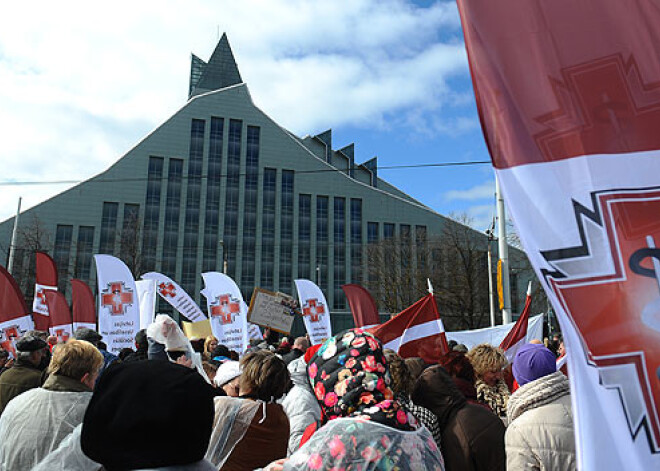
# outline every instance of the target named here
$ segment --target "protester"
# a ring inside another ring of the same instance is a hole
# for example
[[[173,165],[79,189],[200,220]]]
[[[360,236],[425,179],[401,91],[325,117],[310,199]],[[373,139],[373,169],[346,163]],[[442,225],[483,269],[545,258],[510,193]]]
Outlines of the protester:
[[[303,356],[309,347],[309,340],[305,337],[297,337],[294,341],[293,345],[291,349],[287,354],[283,356],[283,359],[288,366],[292,361]]]
[[[136,351],[130,355],[126,357],[124,361],[128,362],[141,361],[146,361],[148,358],[148,351],[149,345],[146,332],[146,329],[140,329],[135,336],[135,343]]]
[[[101,464],[108,470],[133,470],[175,466],[181,470],[195,470],[202,471],[215,469],[203,459],[210,437],[213,419],[213,389],[195,370],[168,362],[158,361],[141,361],[114,365],[101,377],[85,415],[81,435],[81,450],[91,459]],[[59,469],[68,469],[64,462]]]
[[[89,342],[72,339],[54,349],[52,360],[46,372],[50,374],[42,387],[32,389],[21,394],[10,401],[0,418],[0,470],[30,470],[56,448],[65,437],[71,433],[76,426],[82,422],[87,406],[91,398],[94,385],[104,361],[102,354]]]
[[[211,353],[211,361],[212,361],[219,365],[226,361],[231,360],[231,353],[228,347],[224,345],[220,344],[215,347]]]
[[[212,359],[212,355],[219,342],[213,335],[205,337],[207,338],[204,340],[203,351],[203,356],[202,354],[204,360],[208,361]]]
[[[240,389],[239,385],[241,373],[239,362],[227,360],[218,367],[214,379],[214,383],[217,388],[221,388],[226,394],[227,396],[238,397]]]
[[[128,347],[123,347],[120,351],[118,355],[119,360],[123,362],[127,359],[126,358],[135,353],[135,352],[132,348]]]
[[[385,355],[392,379],[391,388],[395,395],[396,400],[407,407],[417,419],[420,422],[430,431],[439,449],[441,449],[441,435],[437,418],[431,411],[421,406],[414,404],[410,397],[414,382],[405,362],[397,353],[392,350],[384,350]]]
[[[12,366],[13,362],[9,357],[9,352],[1,348],[0,349],[0,375]]]
[[[507,404],[510,394],[509,390],[503,379],[502,370],[508,363],[506,358],[501,349],[492,346],[488,344],[481,344],[474,347],[467,353],[467,357],[473,366],[476,377],[475,385],[477,392],[477,399],[489,406],[494,413],[503,420],[506,420],[506,414]]]
[[[290,423],[290,434],[289,438],[287,456],[289,456],[299,448],[301,439],[308,426],[320,420],[321,415],[321,411],[309,381],[307,370],[307,363],[304,357],[300,357],[288,363],[288,369],[293,384],[292,388],[283,400],[282,405]]]
[[[441,431],[442,449],[447,471],[476,471],[481,470],[504,471],[506,463],[504,444],[505,427],[501,420],[490,411],[483,407],[468,403],[442,366],[437,365],[426,369],[417,381],[411,397],[414,402],[430,410],[437,416]]]
[[[73,334],[73,338],[86,341],[96,346],[104,357],[104,363],[101,374],[113,363],[119,360],[117,356],[107,351],[107,349],[102,347],[102,335],[92,329],[85,327],[79,327]]]
[[[46,351],[48,350],[46,341],[38,337],[32,336],[24,336],[16,342],[15,347],[17,351],[17,357],[13,367],[0,376],[0,414],[1,416],[9,401],[28,390],[41,386],[42,382],[42,371],[40,368],[43,364],[43,359],[47,357]]]
[[[411,412],[396,400],[390,386],[390,375],[380,342],[372,335],[360,329],[351,329],[328,339],[311,359],[308,369],[310,382],[322,411],[321,426],[282,466],[286,470],[351,469],[411,469],[444,470],[442,457],[429,431],[419,424]],[[281,464],[271,463],[271,470]]]
[[[570,391],[568,379],[560,372],[556,370],[555,355],[548,349],[541,345],[528,344],[521,347],[514,358],[513,373],[520,388],[510,396],[507,412],[509,423],[505,438],[508,469],[571,470],[576,469],[575,443],[572,415]]]
[[[475,381],[474,369],[472,365],[465,355],[465,354],[457,350],[454,350],[440,357],[439,362],[450,376],[455,385],[467,400],[470,403],[479,405],[491,410],[489,406],[482,402],[478,401],[476,389],[474,385]]]
[[[239,384],[239,398],[231,397],[215,397],[215,416],[212,435],[206,457],[213,465],[226,471],[251,470],[262,467],[274,460],[286,456],[289,433],[289,421],[281,405],[274,402],[283,396],[289,386],[290,378],[285,364],[278,356],[266,350],[246,354],[240,361],[241,373]]]
[[[276,349],[275,353],[276,353],[282,357],[286,356],[291,351],[292,347],[291,343],[289,341],[288,337],[283,337]]]
[[[411,357],[404,360],[409,371],[410,372],[413,383],[417,380],[423,371],[425,369],[426,365],[423,359],[418,357]]]
[[[203,369],[208,377],[211,384],[215,384],[214,381],[218,369],[218,365],[212,363],[208,361],[203,361],[202,364]],[[223,395],[225,394],[220,394]]]

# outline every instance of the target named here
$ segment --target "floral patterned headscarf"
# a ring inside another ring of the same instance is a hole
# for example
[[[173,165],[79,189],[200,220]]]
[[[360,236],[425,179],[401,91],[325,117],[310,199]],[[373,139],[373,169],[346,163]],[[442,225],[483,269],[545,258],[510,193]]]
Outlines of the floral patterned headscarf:
[[[341,417],[357,417],[364,420],[371,420],[404,431],[416,430],[418,426],[417,420],[406,408],[394,399],[394,394],[390,388],[391,378],[380,342],[371,334],[360,329],[351,329],[327,340],[310,360],[308,367],[308,373],[311,385],[322,410],[322,423]]]

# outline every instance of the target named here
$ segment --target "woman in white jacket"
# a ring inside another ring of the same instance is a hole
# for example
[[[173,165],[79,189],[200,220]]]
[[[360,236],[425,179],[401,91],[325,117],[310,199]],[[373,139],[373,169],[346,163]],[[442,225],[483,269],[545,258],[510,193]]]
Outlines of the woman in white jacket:
[[[293,386],[283,401],[282,405],[289,419],[290,425],[290,435],[288,446],[287,456],[289,456],[299,448],[301,439],[307,427],[311,424],[320,420],[321,414],[321,410],[312,389],[307,372],[307,363],[303,356],[289,363],[288,368]]]

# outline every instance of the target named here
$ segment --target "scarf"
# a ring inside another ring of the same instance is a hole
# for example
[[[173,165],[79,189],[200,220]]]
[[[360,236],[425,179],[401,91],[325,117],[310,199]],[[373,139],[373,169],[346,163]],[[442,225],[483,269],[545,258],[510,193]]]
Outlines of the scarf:
[[[495,386],[490,386],[479,378],[475,383],[477,394],[477,400],[478,400],[488,405],[497,416],[501,417],[506,415],[508,399],[509,399],[510,393],[506,384],[503,380],[498,380]]]

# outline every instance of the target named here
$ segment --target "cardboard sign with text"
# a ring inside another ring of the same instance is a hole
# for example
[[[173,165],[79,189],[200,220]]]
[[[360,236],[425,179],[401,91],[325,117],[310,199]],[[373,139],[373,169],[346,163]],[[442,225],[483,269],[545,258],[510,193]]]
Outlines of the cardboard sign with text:
[[[273,292],[255,287],[250,303],[248,313],[248,321],[263,327],[268,327],[271,329],[284,334],[290,334],[295,315],[295,310],[297,303],[294,298],[285,294]]]

